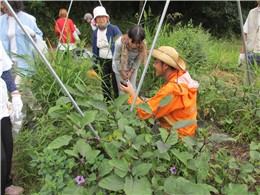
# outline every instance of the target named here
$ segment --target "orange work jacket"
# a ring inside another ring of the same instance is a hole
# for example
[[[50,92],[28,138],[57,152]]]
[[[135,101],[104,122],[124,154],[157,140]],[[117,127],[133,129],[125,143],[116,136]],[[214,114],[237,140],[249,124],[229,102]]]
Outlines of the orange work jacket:
[[[139,108],[137,108],[137,112],[139,117],[144,120],[145,119],[154,117],[159,121],[161,126],[166,129],[170,130],[172,126],[165,118],[166,118],[173,123],[177,121],[184,120],[189,120],[193,119],[196,120],[197,114],[197,109],[196,105],[197,99],[197,90],[199,86],[199,83],[191,78],[190,74],[186,71],[187,72],[178,71],[180,70],[175,70],[169,77],[165,83],[157,93],[151,98],[147,102],[151,109],[152,109],[153,115],[146,112]],[[186,136],[194,136],[197,126],[197,122],[191,125],[183,128],[178,129],[179,137]],[[159,104],[164,97],[169,95],[173,95],[173,98],[169,104],[161,108]],[[135,94],[132,94],[128,100],[129,105],[133,102]],[[137,97],[137,104],[144,102],[144,101]]]

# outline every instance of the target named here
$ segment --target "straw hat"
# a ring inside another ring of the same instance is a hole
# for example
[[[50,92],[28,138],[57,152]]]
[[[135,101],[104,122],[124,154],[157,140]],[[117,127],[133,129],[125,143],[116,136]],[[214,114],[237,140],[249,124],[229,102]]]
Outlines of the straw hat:
[[[97,6],[96,9],[95,7],[93,11],[94,17],[95,20],[97,16],[105,16],[109,17],[109,16],[106,11],[106,9],[102,6]]]
[[[175,69],[182,70],[182,71],[186,70],[186,65],[185,61],[181,58],[177,51],[172,47],[168,46],[162,46],[157,49],[154,49],[152,53],[152,56],[157,59],[158,59],[167,64],[170,66],[174,67]]]

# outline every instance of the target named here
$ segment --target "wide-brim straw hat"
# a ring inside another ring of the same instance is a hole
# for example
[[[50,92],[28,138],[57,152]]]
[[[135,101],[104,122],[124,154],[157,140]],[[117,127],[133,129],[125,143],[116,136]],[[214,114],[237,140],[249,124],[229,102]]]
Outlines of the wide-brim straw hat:
[[[186,70],[186,63],[176,50],[172,47],[168,46],[162,46],[157,49],[154,49],[152,53],[152,56],[157,59],[169,65],[170,66],[174,67],[176,69],[184,71]]]

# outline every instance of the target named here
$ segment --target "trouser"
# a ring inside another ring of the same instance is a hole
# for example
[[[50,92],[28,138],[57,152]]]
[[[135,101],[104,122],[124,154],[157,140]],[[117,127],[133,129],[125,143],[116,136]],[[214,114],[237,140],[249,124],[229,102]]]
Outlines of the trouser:
[[[117,98],[118,96],[118,89],[115,74],[112,68],[112,59],[104,59],[100,58],[101,75],[102,79],[102,88],[104,97],[106,100],[113,99]]]
[[[124,91],[120,89],[120,81],[124,81],[126,82],[127,80],[124,80],[120,73],[116,74],[118,73],[114,74],[116,75],[116,79],[118,88],[119,95],[121,94],[125,94],[125,93]],[[132,85],[134,90],[136,90],[136,86],[137,72],[139,71],[135,70],[132,74],[130,79],[129,80],[130,81]]]
[[[6,117],[1,119],[1,195],[4,195],[4,192],[5,188],[11,185],[12,185],[12,179],[10,178],[12,162],[13,150],[13,144],[12,129],[12,125],[9,117]]]

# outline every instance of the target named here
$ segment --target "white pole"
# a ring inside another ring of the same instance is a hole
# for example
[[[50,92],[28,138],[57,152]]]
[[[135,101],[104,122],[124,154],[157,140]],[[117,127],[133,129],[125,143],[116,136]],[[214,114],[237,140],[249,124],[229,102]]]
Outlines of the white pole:
[[[141,20],[144,10],[147,0],[145,0],[141,13],[139,18],[138,25],[139,27]]]
[[[167,0],[165,4],[165,6],[161,17],[160,20],[156,34],[152,44],[151,50],[150,50],[146,64],[140,80],[137,90],[135,94],[134,100],[131,106],[131,111],[133,110],[138,96],[144,79],[146,73],[148,68],[149,63],[151,58],[152,52],[154,49],[158,36],[166,14],[170,1],[171,0]]]
[[[23,25],[12,8],[9,4],[7,0],[4,0],[5,5],[8,9],[17,22],[18,24],[24,32],[25,34],[41,57],[45,64],[48,68],[56,80],[63,90],[64,92],[69,98],[76,109],[83,118],[84,116],[84,114],[78,106],[74,99],[73,98],[67,90],[65,86],[64,86],[62,82],[57,75],[50,64],[49,63],[45,57],[36,45],[34,41],[27,31],[25,29]],[[97,139],[100,139],[98,135],[95,131],[91,124],[88,125],[90,129],[94,135]]]
[[[248,58],[246,43],[244,34],[243,25],[243,21],[240,2],[241,1],[237,0],[238,11],[239,13],[240,24],[241,32],[243,43],[245,54],[246,66],[246,68],[248,80],[249,87],[250,86],[252,82],[250,74]]]
[[[59,43],[61,41],[64,31],[68,17],[70,12],[73,1],[74,0],[71,0],[68,11],[64,24],[60,35],[59,38]],[[59,49],[57,46],[56,51]]]

